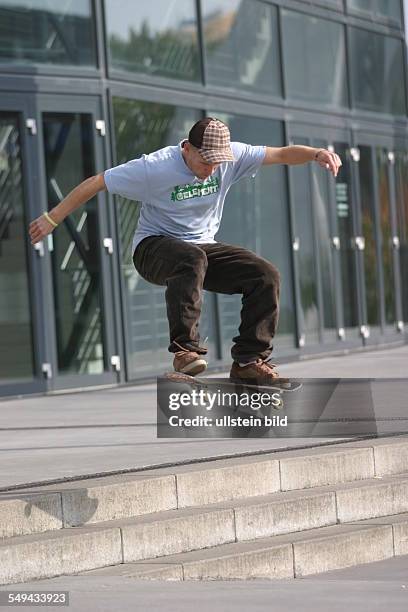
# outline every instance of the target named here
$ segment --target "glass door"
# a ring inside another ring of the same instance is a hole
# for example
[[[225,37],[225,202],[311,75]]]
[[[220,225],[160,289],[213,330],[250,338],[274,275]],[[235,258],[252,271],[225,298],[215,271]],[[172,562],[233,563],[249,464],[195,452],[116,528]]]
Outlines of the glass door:
[[[360,137],[361,144],[358,145],[358,168],[360,191],[360,227],[364,264],[365,313],[365,342],[369,344],[400,337],[401,301],[399,259],[394,252],[399,245],[395,196],[395,179],[393,169],[395,162],[395,156],[390,143],[380,143]]]
[[[19,116],[15,113],[2,113],[0,115],[0,288],[0,334],[1,338],[0,361],[0,377],[2,381],[8,379],[34,377],[33,343],[27,257],[24,238],[25,220],[25,207],[23,183],[23,171]]]
[[[50,366],[53,388],[64,388],[72,386],[98,384],[117,381],[118,359],[112,359],[115,352],[112,315],[113,311],[111,281],[111,257],[113,246],[107,227],[107,205],[105,193],[101,193],[70,214],[48,238],[47,243],[51,276],[52,309],[53,355]],[[48,210],[52,209],[77,185],[87,178],[103,170],[103,139],[96,128],[101,128],[98,99],[89,98],[80,100],[73,98],[70,103],[65,103],[65,110],[51,99],[44,97],[41,102],[40,144],[43,158],[43,186]]]
[[[334,150],[340,156],[343,164],[336,179],[326,170],[314,163],[289,166],[289,178],[291,194],[291,222],[298,321],[298,345],[316,351],[322,345],[335,348],[341,345],[361,345],[359,330],[359,308],[358,263],[351,245],[355,221],[350,163],[347,136],[339,132],[326,133],[312,126],[298,125],[290,127],[290,143]]]
[[[332,243],[338,253],[340,299],[338,304],[340,308],[340,333],[346,341],[361,345],[362,341],[360,325],[364,318],[362,310],[364,301],[363,295],[364,289],[361,282],[362,278],[362,262],[357,233],[358,221],[358,178],[355,167],[355,152],[345,140],[335,139],[333,143],[334,149],[341,159],[342,165],[335,180],[334,235]]]
[[[396,234],[393,238],[394,251],[397,257],[399,266],[399,273],[401,296],[401,308],[400,315],[398,319],[398,328],[401,332],[408,323],[408,153],[401,148],[396,149],[395,156],[395,165],[394,169],[395,175],[397,217],[397,230]]]
[[[1,97],[0,110],[0,339],[0,396],[13,395],[24,393],[38,393],[45,389],[41,368],[42,339],[38,331],[41,324],[39,309],[41,290],[41,282],[38,276],[37,263],[31,253],[27,228],[32,215],[34,196],[33,148],[27,128],[32,112],[31,102],[24,96],[16,97],[10,94],[3,93]]]

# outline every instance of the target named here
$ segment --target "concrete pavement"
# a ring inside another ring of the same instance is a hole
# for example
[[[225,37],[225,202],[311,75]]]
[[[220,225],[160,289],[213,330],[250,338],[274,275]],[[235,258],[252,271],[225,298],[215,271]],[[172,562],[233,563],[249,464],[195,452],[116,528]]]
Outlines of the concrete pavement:
[[[198,438],[156,439],[156,384],[146,384],[83,392],[75,392],[17,399],[6,399],[0,402],[0,488],[29,483],[87,475],[199,460],[211,457],[219,457],[289,448],[319,445],[333,440],[321,438],[204,439]],[[295,377],[391,377],[408,377],[408,345],[397,348],[303,361],[279,366],[282,374]]]
[[[343,612],[348,609],[357,612],[405,612],[408,608],[408,555],[379,562],[298,579],[271,581],[266,580],[190,582],[147,581],[135,580],[124,577],[98,576],[69,576],[4,587],[0,587],[0,591],[25,590],[43,590],[47,591],[66,590],[70,592],[70,608],[46,608],[50,610],[74,610],[78,612],[116,612],[141,611],[147,609],[151,612],[189,612],[193,609],[197,612],[256,612],[260,611],[279,612]],[[26,610],[38,610],[38,607],[25,607]]]

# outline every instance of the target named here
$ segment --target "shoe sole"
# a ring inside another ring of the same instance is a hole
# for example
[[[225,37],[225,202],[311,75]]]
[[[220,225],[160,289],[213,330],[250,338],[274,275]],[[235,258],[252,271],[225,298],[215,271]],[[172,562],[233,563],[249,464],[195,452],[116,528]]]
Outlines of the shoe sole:
[[[193,376],[202,372],[207,369],[207,363],[205,360],[199,359],[187,365],[178,372],[182,373],[187,374]]]
[[[253,378],[235,378],[229,377],[230,382],[239,383],[247,385],[268,386],[272,386],[278,384],[283,388],[291,388],[291,383],[289,381],[280,382],[283,380],[278,377],[272,381],[266,382],[261,379]]]

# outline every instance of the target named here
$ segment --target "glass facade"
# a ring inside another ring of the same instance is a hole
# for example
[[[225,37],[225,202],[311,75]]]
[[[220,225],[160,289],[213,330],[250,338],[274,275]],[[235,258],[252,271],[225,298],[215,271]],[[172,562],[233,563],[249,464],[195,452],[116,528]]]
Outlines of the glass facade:
[[[354,108],[375,112],[381,112],[396,115],[406,115],[405,81],[404,68],[404,48],[400,39],[372,32],[358,28],[351,27],[349,31],[350,37],[351,72],[350,77],[352,82],[353,104]]]
[[[335,107],[344,107],[348,105],[345,42],[344,27],[340,24],[333,21],[314,17],[288,10],[282,10],[282,41],[286,94],[288,98],[329,105]]]
[[[291,142],[319,148],[333,147],[343,162],[336,178],[315,163],[262,166],[254,179],[241,180],[229,190],[217,240],[247,247],[273,263],[281,273],[280,317],[273,353],[279,358],[406,339],[401,321],[408,323],[408,173],[407,58],[402,3],[398,0],[302,0],[287,3],[270,0],[155,0],[151,4],[125,0],[0,0],[0,337],[0,392],[13,380],[40,391],[151,378],[172,367],[164,287],[151,285],[139,276],[133,265],[131,247],[141,204],[102,192],[84,206],[70,214],[52,235],[33,249],[27,233],[27,223],[58,203],[74,186],[95,173],[180,141],[199,117],[215,115],[229,124],[233,140],[279,148]],[[209,347],[208,364],[224,370],[231,364],[230,349],[240,323],[241,296],[205,292],[200,327],[201,342]]]
[[[31,64],[46,64],[96,67],[96,54],[94,28],[91,0],[71,0],[67,2],[55,2],[48,0],[0,0],[0,63],[8,63],[24,65]]]
[[[205,45],[207,82],[222,87],[237,87],[277,96],[282,96],[277,17],[277,8],[271,5],[257,0],[203,0],[202,5],[204,41]]]
[[[105,7],[110,67],[118,70],[193,81],[201,79],[197,35],[197,25],[195,0],[156,0],[152,3],[138,3],[136,11],[134,0],[105,0]]]

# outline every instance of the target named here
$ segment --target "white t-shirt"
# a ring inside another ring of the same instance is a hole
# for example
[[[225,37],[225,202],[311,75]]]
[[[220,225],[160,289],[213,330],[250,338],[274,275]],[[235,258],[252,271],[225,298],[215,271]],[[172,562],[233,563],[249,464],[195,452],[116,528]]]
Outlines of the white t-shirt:
[[[220,226],[225,197],[232,184],[245,177],[254,176],[264,160],[266,146],[254,146],[238,142],[232,142],[231,147],[236,161],[222,163],[212,175],[204,181],[196,177],[185,162],[182,154],[181,143],[175,146],[169,146],[105,171],[104,178],[108,192],[142,203],[139,219],[132,243],[132,255],[141,240],[150,235],[165,235],[196,243],[215,243],[214,237]]]

